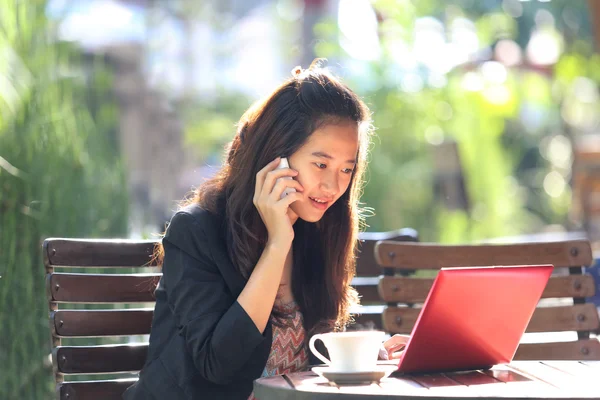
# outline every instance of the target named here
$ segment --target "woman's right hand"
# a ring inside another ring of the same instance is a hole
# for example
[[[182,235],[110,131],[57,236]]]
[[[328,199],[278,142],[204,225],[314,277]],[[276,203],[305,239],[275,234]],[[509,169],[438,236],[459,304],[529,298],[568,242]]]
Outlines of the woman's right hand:
[[[302,198],[303,187],[295,179],[281,179],[277,181],[278,178],[287,177],[293,177],[297,176],[298,172],[288,168],[276,169],[281,159],[278,157],[267,165],[257,173],[255,190],[253,202],[259,213],[268,232],[268,242],[282,246],[287,246],[291,245],[294,235],[292,224],[288,215],[288,209],[290,204]],[[288,194],[282,198],[281,197],[286,188],[293,188],[297,191]]]

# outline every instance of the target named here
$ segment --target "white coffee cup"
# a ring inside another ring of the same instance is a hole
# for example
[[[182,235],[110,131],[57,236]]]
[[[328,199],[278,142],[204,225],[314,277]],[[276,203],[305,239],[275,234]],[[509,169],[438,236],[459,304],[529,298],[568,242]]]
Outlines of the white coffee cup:
[[[349,332],[334,332],[314,335],[309,342],[309,347],[316,357],[331,367],[332,370],[338,372],[359,372],[372,371],[376,368],[378,356],[385,333],[380,331],[351,331]],[[322,340],[328,351],[331,361],[317,351],[314,345],[317,339]]]

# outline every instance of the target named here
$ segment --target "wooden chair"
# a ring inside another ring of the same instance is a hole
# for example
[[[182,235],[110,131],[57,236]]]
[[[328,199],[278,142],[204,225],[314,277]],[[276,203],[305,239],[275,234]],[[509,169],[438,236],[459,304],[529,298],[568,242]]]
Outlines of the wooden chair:
[[[140,336],[149,334],[153,315],[154,291],[162,274],[152,262],[152,254],[157,241],[60,239],[51,238],[44,241],[43,251],[46,274],[46,287],[49,304],[49,318],[52,343],[52,361],[55,374],[57,398],[72,400],[121,399],[122,392],[138,378],[134,374],[141,370],[146,358],[148,337]],[[416,240],[416,233],[412,230],[399,230],[390,232],[364,233],[360,236],[361,255],[356,266],[360,276],[355,283],[358,291],[369,299],[378,298],[377,289],[379,269],[373,257],[375,244],[379,239],[396,240]],[[82,342],[77,338],[106,338],[111,344],[97,345],[71,343],[61,346],[63,339]],[[368,324],[372,315],[368,313],[356,319],[358,324]],[[103,309],[74,309],[71,305],[80,303]],[[65,375],[77,379],[83,377],[89,380],[65,380]],[[91,380],[87,375],[98,375],[101,379]]]
[[[595,285],[592,276],[582,273],[582,267],[592,264],[592,253],[589,242],[584,239],[571,241],[516,244],[488,244],[459,246],[428,243],[408,243],[381,241],[375,245],[375,256],[383,271],[378,288],[382,300],[388,304],[382,314],[383,326],[386,332],[410,334],[421,309],[415,306],[424,302],[433,283],[434,277],[410,276],[396,276],[398,272],[409,270],[432,270],[430,276],[435,275],[435,271],[443,267],[455,267],[511,265],[554,264],[555,270],[546,287],[539,304],[525,332],[577,332],[576,340],[564,342],[538,343],[521,343],[514,358],[520,360],[600,360],[600,342],[595,338],[590,338],[590,334],[598,331],[600,327],[598,312],[594,304],[584,302],[586,297],[595,295]],[[567,301],[568,305],[556,305]],[[548,299],[563,299],[554,301]]]

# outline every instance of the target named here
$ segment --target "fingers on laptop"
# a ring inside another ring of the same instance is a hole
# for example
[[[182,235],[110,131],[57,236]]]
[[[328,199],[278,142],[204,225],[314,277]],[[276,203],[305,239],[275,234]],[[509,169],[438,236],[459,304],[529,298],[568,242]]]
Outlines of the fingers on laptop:
[[[390,337],[386,342],[385,340],[384,346],[388,351],[388,352],[393,350],[393,351],[397,350],[402,347],[409,341],[410,337],[411,336],[397,334]]]
[[[388,353],[388,359],[398,358],[401,356],[401,352],[410,338],[410,336],[396,334],[389,339],[383,344]]]

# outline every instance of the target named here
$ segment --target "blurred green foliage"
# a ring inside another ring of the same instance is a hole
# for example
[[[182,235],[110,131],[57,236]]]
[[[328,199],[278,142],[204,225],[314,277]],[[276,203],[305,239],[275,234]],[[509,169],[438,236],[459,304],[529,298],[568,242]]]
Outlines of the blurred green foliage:
[[[0,399],[41,399],[53,397],[53,380],[50,361],[50,337],[48,325],[48,307],[45,295],[45,276],[41,247],[42,240],[49,236],[72,237],[96,237],[125,236],[127,231],[128,199],[125,174],[119,154],[116,134],[117,112],[111,93],[111,75],[102,60],[84,59],[80,53],[68,44],[57,41],[53,27],[45,17],[45,0],[18,1],[2,0],[0,6],[0,291]]]
[[[236,129],[235,124],[250,104],[246,97],[220,90],[219,95],[207,102],[196,102],[191,99],[184,109],[182,117],[186,120],[184,136],[184,146],[191,149],[194,158],[218,165],[225,145],[231,138]]]
[[[560,143],[569,152],[576,128],[575,123],[563,119],[565,107],[572,106],[581,111],[579,102],[568,95],[575,80],[587,76],[595,80],[591,88],[598,85],[598,56],[593,54],[591,46],[581,47],[586,32],[580,32],[583,38],[565,42],[566,49],[557,63],[546,70],[535,69],[522,64],[506,68],[506,80],[502,83],[486,81],[482,73],[483,60],[457,67],[446,75],[447,83],[441,88],[426,85],[417,93],[408,93],[384,78],[395,75],[393,53],[384,51],[382,58],[367,66],[367,78],[383,79],[375,90],[364,93],[372,108],[379,139],[372,151],[369,182],[363,200],[377,212],[369,222],[372,230],[386,230],[409,225],[417,229],[424,240],[448,242],[464,242],[499,236],[540,231],[550,224],[559,224],[572,229],[574,224],[567,219],[572,195],[567,185],[570,178],[570,159],[557,159],[554,144]],[[480,45],[492,48],[501,39],[518,39],[531,34],[532,25],[522,23],[530,9],[541,5],[523,3],[524,11],[518,23],[496,5],[480,3],[479,13],[471,7],[460,7],[470,1],[454,1],[452,6],[440,1],[405,2],[399,7],[397,1],[375,1],[376,10],[386,18],[382,25],[393,23],[410,28],[414,20],[432,13],[448,27],[456,17],[469,18],[474,22]],[[471,207],[466,210],[447,210],[440,198],[433,198],[434,171],[433,146],[440,140],[457,142]],[[555,186],[565,184],[562,191],[556,190],[550,195],[544,187],[546,177],[554,170]],[[565,9],[565,2],[553,2],[545,7],[560,21]],[[585,3],[571,4],[571,14],[586,19]],[[386,42],[396,40],[397,34],[383,32],[379,37],[385,50]],[[478,79],[482,86],[477,90],[467,89],[467,79]],[[540,116],[537,125],[528,123],[526,116]]]
[[[329,58],[329,66],[338,72],[367,102],[373,112],[376,134],[370,157],[368,181],[363,198],[364,205],[373,208],[375,213],[367,222],[371,231],[390,230],[405,226],[416,227],[423,241],[464,242],[514,234],[538,232],[550,225],[561,225],[568,229],[578,229],[577,222],[569,220],[571,157],[570,149],[581,127],[580,114],[597,113],[599,102],[586,103],[579,98],[576,88],[583,78],[597,90],[600,74],[599,56],[593,52],[590,25],[586,3],[555,0],[549,3],[509,1],[500,2],[421,0],[377,0],[372,2],[377,15],[380,57],[372,61],[354,60],[340,44],[343,33],[335,20],[325,20],[313,27],[317,38],[314,47],[317,56]],[[402,42],[410,49],[414,44],[414,29],[423,16],[436,20],[450,39],[452,22],[470,21],[475,30],[481,51],[476,60],[456,67],[436,79],[444,84],[430,84],[432,76],[424,65],[416,68],[423,84],[418,90],[404,90],[402,83],[406,71],[398,67],[397,42]],[[213,154],[232,136],[234,125],[248,103],[231,93],[214,103],[200,102],[193,105],[187,121],[186,143]],[[483,70],[487,61],[494,61],[493,52],[499,40],[508,39],[521,46],[523,62],[526,58],[525,49],[540,21],[552,15],[553,23],[542,29],[555,37],[562,52],[556,64],[541,68],[524,64],[501,67],[505,77],[501,82],[487,79]],[[440,171],[436,171],[436,146],[443,142],[457,142],[469,205],[463,209],[449,209],[434,188]],[[295,50],[285,49],[284,53],[294,58]],[[517,19],[511,12],[521,13]]]

